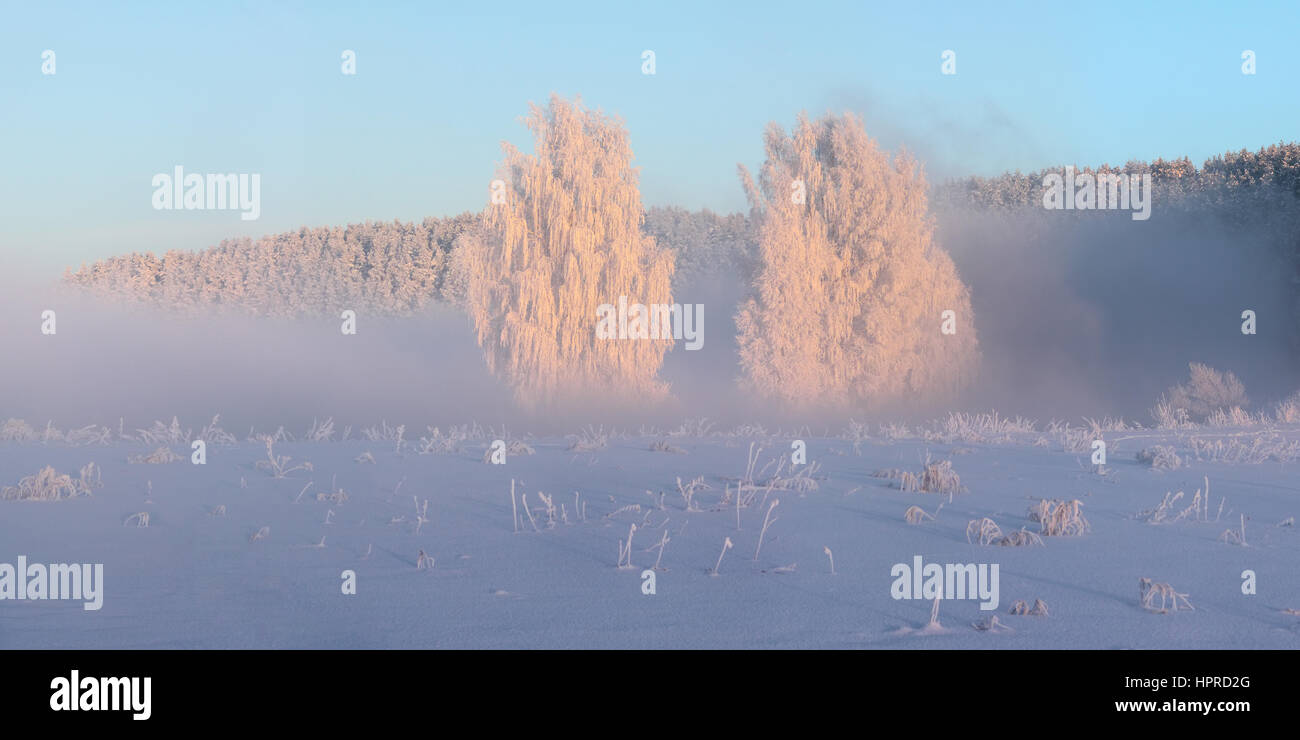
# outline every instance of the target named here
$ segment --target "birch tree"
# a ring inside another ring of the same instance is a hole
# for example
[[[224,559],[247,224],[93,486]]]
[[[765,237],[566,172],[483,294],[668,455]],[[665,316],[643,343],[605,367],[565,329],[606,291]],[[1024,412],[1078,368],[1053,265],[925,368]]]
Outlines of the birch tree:
[[[670,304],[674,256],[641,231],[644,217],[628,134],[621,122],[553,95],[547,109],[533,104],[526,122],[534,137],[534,153],[527,154],[506,143],[498,177],[506,187],[484,213],[484,238],[467,240],[461,257],[466,276],[466,304],[490,370],[509,382],[522,406],[537,408],[577,397],[601,394],[608,400],[654,400],[668,392],[656,375],[672,340],[659,338],[597,338],[597,309],[601,304],[617,305],[625,295],[628,304]]]
[[[927,212],[927,185],[917,163],[905,154],[890,158],[869,138],[859,119],[829,116],[812,123],[802,115],[791,135],[772,123],[765,134],[766,159],[757,184],[743,166],[739,172],[759,224],[758,273],[751,297],[741,305],[736,319],[744,386],[792,406],[839,405],[866,406],[907,395],[953,393],[973,377],[979,354],[968,292],[948,255],[933,242],[933,223]]]

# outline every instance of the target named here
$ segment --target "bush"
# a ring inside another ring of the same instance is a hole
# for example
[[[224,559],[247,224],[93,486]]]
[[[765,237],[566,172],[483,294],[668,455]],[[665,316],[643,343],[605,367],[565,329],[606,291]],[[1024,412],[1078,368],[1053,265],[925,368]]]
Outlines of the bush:
[[[1219,371],[1199,363],[1189,363],[1190,378],[1187,383],[1173,386],[1166,392],[1165,399],[1171,408],[1184,410],[1191,421],[1204,423],[1215,411],[1237,408],[1246,408],[1250,403],[1242,384],[1233,373]]]

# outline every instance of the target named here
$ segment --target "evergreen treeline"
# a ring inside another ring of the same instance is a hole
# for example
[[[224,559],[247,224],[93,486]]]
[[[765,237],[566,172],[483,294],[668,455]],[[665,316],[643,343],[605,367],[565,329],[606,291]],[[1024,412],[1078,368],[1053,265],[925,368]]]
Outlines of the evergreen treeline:
[[[1151,163],[1133,160],[1120,167],[1076,167],[1078,173],[1102,173],[1151,174],[1155,208],[1172,207],[1185,210],[1207,206],[1249,208],[1252,201],[1258,203],[1262,190],[1294,200],[1300,199],[1300,143],[1280,143],[1255,151],[1230,152],[1208,159],[1199,170],[1187,157],[1174,160],[1157,159]],[[933,200],[941,207],[995,209],[1042,208],[1043,177],[1050,172],[1061,173],[1062,167],[1027,173],[1013,172],[987,178],[976,176],[950,181],[937,187]]]
[[[324,314],[350,308],[388,315],[405,315],[419,310],[435,299],[460,303],[464,294],[451,257],[459,239],[480,228],[480,215],[467,213],[447,218],[427,218],[422,222],[370,222],[339,227],[306,228],[259,238],[228,240],[202,251],[170,250],[160,257],[150,253],[133,253],[100,260],[64,275],[69,283],[127,301],[165,306],[175,310],[225,308],[254,315],[281,316]],[[673,283],[742,265],[750,249],[752,228],[747,217],[669,207],[648,210],[641,230],[677,254],[679,266]]]

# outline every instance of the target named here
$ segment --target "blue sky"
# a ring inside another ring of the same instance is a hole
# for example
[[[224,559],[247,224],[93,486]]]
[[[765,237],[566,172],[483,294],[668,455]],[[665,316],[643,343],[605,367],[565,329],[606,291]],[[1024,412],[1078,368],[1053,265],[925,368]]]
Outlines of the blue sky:
[[[1295,3],[1086,3],[1075,9],[1052,3],[755,2],[709,3],[374,2],[32,3],[3,0],[0,33],[0,264],[56,269],[121,252],[204,248],[224,238],[367,220],[412,219],[478,209],[486,202],[503,139],[527,147],[526,105],[557,92],[623,117],[630,131],[646,204],[733,211],[745,207],[735,164],[758,165],[765,123],[792,124],[799,111],[862,113],[869,132],[892,150],[904,144],[923,158],[932,177],[1188,155],[1198,163],[1217,152],[1300,139],[1300,7]],[[243,222],[235,212],[152,210],[150,178],[179,164],[189,172],[260,172],[262,218]],[[940,75],[941,51],[957,53],[957,75]],[[357,75],[340,74],[342,50],[357,52]],[[1257,75],[1241,74],[1241,52],[1256,53]],[[57,74],[41,74],[41,53],[55,50]],[[655,51],[656,75],[642,75],[641,53]]]

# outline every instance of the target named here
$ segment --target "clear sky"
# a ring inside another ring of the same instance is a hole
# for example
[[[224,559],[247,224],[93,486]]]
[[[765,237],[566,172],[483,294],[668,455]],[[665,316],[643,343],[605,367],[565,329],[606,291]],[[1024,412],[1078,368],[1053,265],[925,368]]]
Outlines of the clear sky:
[[[798,112],[856,111],[887,148],[906,145],[924,160],[932,177],[1189,155],[1198,164],[1212,154],[1300,138],[1300,3],[1096,2],[1083,3],[867,2],[491,2],[191,2],[67,3],[0,1],[0,263],[49,269],[129,251],[203,248],[229,237],[367,220],[414,219],[482,208],[504,139],[527,147],[526,105],[557,92],[623,117],[630,131],[646,204],[733,211],[745,207],[735,164],[758,165],[765,123],[792,124]],[[151,207],[151,177],[179,165],[189,172],[261,173],[261,218],[243,222],[234,211],[157,211]],[[341,53],[356,51],[357,75],[341,74]],[[955,51],[957,75],[941,75],[941,53]],[[1256,53],[1257,74],[1242,75],[1242,51]],[[56,74],[42,75],[42,51],[56,52]],[[655,51],[655,75],[642,74],[642,51]]]

